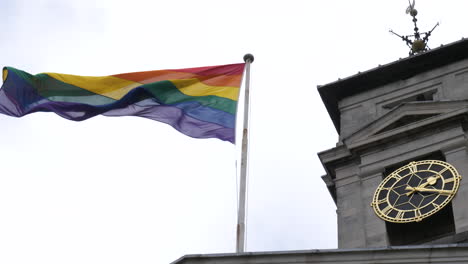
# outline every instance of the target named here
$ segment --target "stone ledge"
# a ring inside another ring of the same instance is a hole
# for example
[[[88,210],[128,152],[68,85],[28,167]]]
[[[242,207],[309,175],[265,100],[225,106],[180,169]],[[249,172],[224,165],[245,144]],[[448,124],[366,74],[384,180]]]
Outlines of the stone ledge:
[[[367,264],[374,263],[379,264],[402,263],[468,263],[468,242],[461,244],[430,245],[414,246],[404,246],[381,248],[357,249],[325,249],[294,251],[258,252],[218,254],[194,255],[187,255],[175,261],[171,264],[268,264],[280,264],[299,263],[303,264],[314,263],[328,263]]]

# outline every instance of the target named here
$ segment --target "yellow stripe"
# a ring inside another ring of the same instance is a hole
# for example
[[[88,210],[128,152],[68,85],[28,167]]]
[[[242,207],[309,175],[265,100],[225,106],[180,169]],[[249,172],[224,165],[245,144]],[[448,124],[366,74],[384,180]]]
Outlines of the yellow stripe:
[[[170,80],[181,92],[187,95],[192,96],[202,96],[213,95],[230,99],[236,101],[238,100],[239,92],[239,87],[221,86],[210,86],[200,82],[198,79],[194,78],[192,79],[174,80]]]
[[[97,77],[81,76],[64,74],[50,73],[45,73],[50,76],[60,81],[82,88],[92,92],[98,94],[112,98],[117,100],[120,99],[131,90],[136,87],[142,85],[141,83],[125,80],[117,77],[109,76]]]
[[[3,69],[3,81],[4,83],[7,78],[8,74],[8,70],[6,69],[7,68]]]

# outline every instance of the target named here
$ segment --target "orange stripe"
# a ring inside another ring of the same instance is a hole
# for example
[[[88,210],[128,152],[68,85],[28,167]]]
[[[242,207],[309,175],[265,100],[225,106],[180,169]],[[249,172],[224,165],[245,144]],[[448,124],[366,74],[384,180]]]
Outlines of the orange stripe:
[[[168,70],[159,70],[155,71],[137,72],[132,73],[128,73],[113,75],[112,76],[128,80],[145,84],[150,83],[166,80],[185,79],[191,79],[195,78],[201,81],[202,83],[213,86],[230,86],[239,87],[242,79],[242,75],[213,75],[201,76],[196,74],[185,72],[179,72]]]

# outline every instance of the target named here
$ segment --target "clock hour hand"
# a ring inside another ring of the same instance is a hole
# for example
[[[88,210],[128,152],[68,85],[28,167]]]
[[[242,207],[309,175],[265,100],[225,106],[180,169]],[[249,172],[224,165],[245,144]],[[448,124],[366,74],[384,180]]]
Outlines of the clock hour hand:
[[[446,190],[430,189],[421,187],[411,187],[409,186],[405,188],[405,190],[409,190],[413,192],[417,191],[420,192],[433,192],[441,194],[445,194],[449,195],[454,193],[452,192],[454,191]]]

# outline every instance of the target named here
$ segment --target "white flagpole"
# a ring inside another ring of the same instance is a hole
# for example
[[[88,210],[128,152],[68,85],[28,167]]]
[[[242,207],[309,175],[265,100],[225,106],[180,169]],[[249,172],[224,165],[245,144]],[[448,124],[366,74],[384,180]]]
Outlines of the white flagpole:
[[[240,181],[239,194],[239,201],[238,214],[237,231],[236,252],[240,253],[244,252],[245,248],[245,235],[246,223],[245,225],[246,217],[246,199],[247,191],[246,184],[247,176],[248,154],[248,145],[249,103],[250,69],[250,65],[254,60],[253,54],[246,54],[243,58],[246,64],[244,100],[244,112],[243,127],[242,138],[241,161]]]

